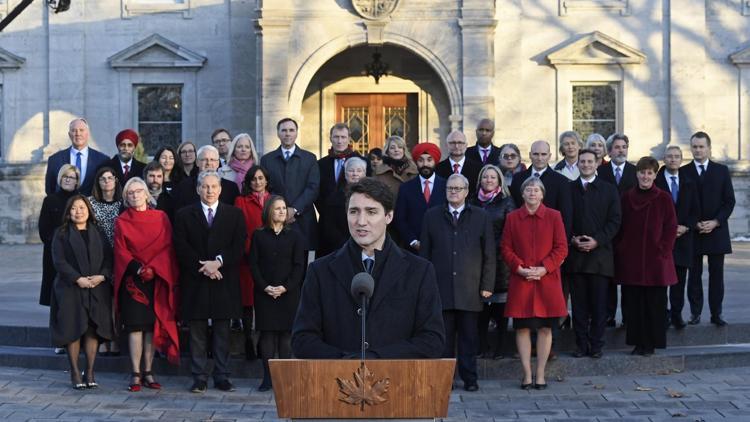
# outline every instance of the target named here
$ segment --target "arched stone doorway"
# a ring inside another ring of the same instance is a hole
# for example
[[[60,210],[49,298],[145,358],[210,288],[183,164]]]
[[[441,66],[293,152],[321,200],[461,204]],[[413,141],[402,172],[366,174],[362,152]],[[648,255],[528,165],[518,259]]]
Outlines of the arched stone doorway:
[[[354,148],[363,151],[376,147],[381,147],[386,137],[392,134],[400,134],[411,147],[421,141],[429,140],[440,144],[451,129],[451,100],[441,78],[430,64],[417,55],[405,48],[390,44],[380,45],[377,50],[382,54],[381,60],[389,65],[391,71],[376,84],[373,78],[363,75],[365,64],[372,61],[375,47],[362,44],[345,50],[332,57],[319,68],[310,80],[301,102],[300,113],[304,122],[300,129],[303,147],[324,156],[329,146],[328,130],[337,120],[351,124]]]

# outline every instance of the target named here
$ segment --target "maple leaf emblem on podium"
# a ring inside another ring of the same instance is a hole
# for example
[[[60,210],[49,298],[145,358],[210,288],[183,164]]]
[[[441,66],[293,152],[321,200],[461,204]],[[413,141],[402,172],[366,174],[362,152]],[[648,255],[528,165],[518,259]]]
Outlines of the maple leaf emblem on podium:
[[[338,399],[350,405],[359,405],[362,411],[365,405],[371,406],[383,403],[387,401],[386,394],[390,385],[390,380],[387,378],[381,380],[375,381],[375,376],[365,365],[361,365],[354,374],[354,380],[346,380],[339,378],[336,379],[339,386],[339,389],[343,396]]]

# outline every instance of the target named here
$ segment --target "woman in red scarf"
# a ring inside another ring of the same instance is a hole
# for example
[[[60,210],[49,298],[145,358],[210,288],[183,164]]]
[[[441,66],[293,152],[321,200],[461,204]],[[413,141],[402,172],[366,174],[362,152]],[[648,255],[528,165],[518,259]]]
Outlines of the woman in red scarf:
[[[142,179],[135,177],[127,182],[123,190],[124,202],[127,209],[115,220],[114,241],[114,265],[115,303],[121,322],[129,336],[129,346],[132,368],[132,377],[129,390],[135,392],[140,391],[142,385],[152,389],[160,389],[161,385],[155,381],[152,371],[154,348],[167,355],[169,363],[179,365],[179,343],[176,323],[178,267],[172,243],[172,227],[165,212],[148,208],[151,198],[146,184]],[[140,369],[141,356],[144,362],[143,373]]]
[[[241,192],[243,188],[243,182],[247,173],[255,164],[260,162],[255,146],[249,134],[245,133],[239,133],[233,140],[228,150],[226,165],[221,168],[219,172],[223,178],[236,183]]]
[[[270,194],[270,180],[267,171],[258,165],[250,168],[246,173],[242,186],[241,195],[236,198],[234,205],[243,212],[247,234],[245,245],[244,256],[240,263],[240,282],[243,310],[243,322],[245,338],[245,352],[246,360],[253,360],[257,358],[252,339],[253,311],[254,301],[254,282],[249,264],[249,256],[252,236],[255,230],[262,227],[262,212],[264,205]]]

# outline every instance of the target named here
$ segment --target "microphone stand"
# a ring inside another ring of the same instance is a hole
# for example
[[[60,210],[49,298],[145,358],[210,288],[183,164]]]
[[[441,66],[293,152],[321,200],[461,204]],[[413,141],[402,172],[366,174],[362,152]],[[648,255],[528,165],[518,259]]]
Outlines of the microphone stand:
[[[364,364],[366,353],[366,314],[367,298],[365,294],[361,292],[360,296],[361,302],[361,366],[364,366]]]

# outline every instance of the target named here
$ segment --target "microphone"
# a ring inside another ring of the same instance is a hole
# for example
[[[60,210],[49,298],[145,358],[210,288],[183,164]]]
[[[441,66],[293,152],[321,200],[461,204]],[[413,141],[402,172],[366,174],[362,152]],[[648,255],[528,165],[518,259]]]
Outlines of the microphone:
[[[360,272],[353,277],[351,285],[351,293],[355,300],[359,301],[361,307],[359,312],[361,319],[361,353],[360,358],[363,366],[366,354],[366,314],[367,302],[372,296],[374,288],[374,280],[370,274],[366,272]]]
[[[371,275],[366,272],[360,272],[353,277],[351,284],[351,293],[355,300],[360,300],[360,295],[364,295],[366,299],[370,299],[372,296],[374,288],[374,280]]]

